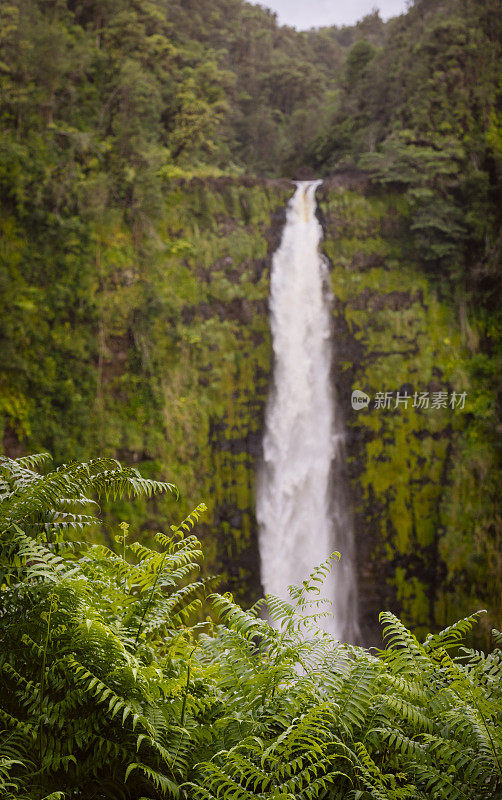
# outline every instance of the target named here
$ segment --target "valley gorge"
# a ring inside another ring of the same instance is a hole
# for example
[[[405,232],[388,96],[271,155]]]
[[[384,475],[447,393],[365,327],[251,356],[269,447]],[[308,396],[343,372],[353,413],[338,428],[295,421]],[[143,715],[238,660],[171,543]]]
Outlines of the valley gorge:
[[[199,529],[207,551],[206,574],[220,574],[220,584],[248,606],[261,595],[256,515],[256,471],[262,455],[265,412],[273,362],[268,310],[271,260],[280,243],[287,205],[296,187],[286,179],[214,178],[178,182],[165,194],[165,209],[156,229],[155,244],[141,270],[135,267],[134,244],[130,231],[116,222],[103,227],[92,245],[101,276],[85,289],[84,301],[93,311],[97,332],[78,328],[90,358],[72,352],[79,373],[61,401],[62,413],[51,436],[40,417],[32,416],[29,397],[37,394],[36,374],[19,394],[20,404],[11,414],[4,431],[4,448],[13,456],[26,449],[50,449],[58,459],[100,451],[136,466],[147,476],[173,480],[181,488],[181,502],[157,497],[153,507],[138,502],[127,519],[146,542],[166,514],[180,518],[203,499],[209,509]],[[460,530],[470,531],[482,505],[489,516],[491,483],[471,470],[480,450],[489,453],[490,441],[471,442],[476,422],[471,411],[397,409],[352,409],[350,399],[355,388],[374,396],[379,392],[453,390],[480,398],[486,390],[470,374],[469,328],[461,328],[456,302],[424,272],[408,242],[406,199],[401,192],[380,192],[363,172],[341,172],[326,178],[316,192],[333,299],[334,361],[332,379],[346,426],[347,474],[353,525],[362,642],[379,643],[378,611],[388,607],[420,631],[447,624],[453,612],[466,613],[475,605],[497,607],[497,584],[479,581],[476,562],[493,563],[487,543],[476,556],[476,542],[468,544],[469,558],[453,558]],[[47,372],[74,347],[64,336],[64,324],[58,335],[52,367],[38,354]],[[106,518],[115,526],[122,518],[122,507],[105,502]],[[71,425],[74,418],[80,418],[78,434]]]
[[[0,440],[7,457],[48,450],[56,466],[101,455],[116,458],[150,478],[172,480],[181,489],[180,501],[163,495],[130,503],[103,498],[104,526],[88,534],[115,550],[118,524],[129,523],[132,537],[148,544],[168,520],[181,520],[202,500],[209,507],[199,526],[205,549],[204,575],[248,607],[262,595],[257,518],[257,477],[263,460],[267,402],[274,384],[274,352],[270,326],[272,261],[280,246],[295,182],[323,180],[314,193],[330,308],[332,366],[328,382],[343,429],[344,458],[333,460],[328,505],[346,507],[352,533],[361,643],[381,644],[378,612],[389,608],[419,635],[485,607],[476,635],[483,646],[502,612],[502,516],[499,487],[502,476],[501,195],[502,145],[500,105],[501,0],[413,0],[404,14],[384,22],[375,10],[354,25],[301,31],[279,25],[272,11],[240,0],[88,0],[53,3],[14,0],[3,9],[0,121],[0,271],[1,323]],[[353,391],[366,395],[367,405],[352,407]]]
[[[384,2],[352,25],[337,24],[337,12],[357,13],[356,4],[327,3],[334,24],[303,30],[281,24],[274,9],[245,0],[7,0],[0,9],[0,797],[4,800],[402,800],[501,800],[502,786],[502,0],[405,0],[398,15],[386,19]]]

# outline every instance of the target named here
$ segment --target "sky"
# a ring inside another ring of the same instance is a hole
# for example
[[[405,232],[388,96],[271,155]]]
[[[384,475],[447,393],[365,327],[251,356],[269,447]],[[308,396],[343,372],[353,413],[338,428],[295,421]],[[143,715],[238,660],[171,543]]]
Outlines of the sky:
[[[313,27],[332,25],[352,25],[376,8],[380,10],[380,15],[384,20],[402,13],[406,10],[406,0],[260,0],[259,4],[268,7],[277,12],[280,23],[293,26],[301,30]]]

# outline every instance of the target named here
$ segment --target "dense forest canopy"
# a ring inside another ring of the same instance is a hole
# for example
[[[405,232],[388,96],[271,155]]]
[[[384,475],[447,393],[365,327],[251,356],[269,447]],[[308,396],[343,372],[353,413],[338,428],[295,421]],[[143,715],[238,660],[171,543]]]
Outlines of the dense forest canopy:
[[[52,212],[56,219],[83,211],[89,223],[108,207],[122,207],[139,233],[159,208],[163,180],[200,170],[290,176],[306,165],[323,175],[342,165],[370,168],[378,181],[400,183],[414,193],[424,233],[439,234],[426,224],[430,204],[445,226],[430,250],[431,258],[449,253],[448,236],[460,242],[494,239],[497,172],[500,166],[500,123],[497,97],[500,90],[500,0],[422,0],[414,3],[407,14],[383,24],[376,11],[351,28],[327,28],[305,32],[278,26],[274,13],[239,0],[150,2],[133,1],[41,3],[29,0],[4,5],[2,19],[2,177],[5,201],[19,213]]]
[[[278,25],[274,13],[238,0],[174,2],[41,2],[6,3],[2,16],[2,187],[6,205],[21,216],[85,217],[87,227],[107,209],[121,208],[139,236],[161,207],[162,182],[197,170],[290,176],[306,165],[323,175],[343,165],[367,168],[380,182],[401,184],[413,198],[416,214],[414,231],[429,261],[467,248],[467,257],[478,266],[470,277],[488,291],[497,259],[495,212],[500,161],[500,4],[498,0],[423,0],[414,3],[407,14],[383,24],[376,11],[352,28],[328,28],[303,32]]]
[[[500,90],[501,9],[499,0],[419,0],[404,15],[383,24],[376,11],[351,28],[328,28],[303,32],[278,26],[274,13],[238,0],[143,1],[45,2],[22,0],[3,4],[1,38],[2,143],[0,173],[4,213],[14,251],[26,239],[34,253],[23,253],[23,274],[8,280],[20,302],[22,281],[28,281],[31,292],[40,290],[41,264],[56,271],[49,292],[56,292],[58,268],[74,278],[70,293],[89,278],[84,252],[100,221],[119,213],[132,229],[137,250],[147,247],[149,227],[162,208],[162,187],[175,178],[208,171],[291,176],[304,165],[322,175],[343,166],[369,169],[377,182],[402,185],[413,203],[412,230],[425,261],[463,275],[477,299],[495,309],[499,303],[499,174],[501,161]],[[7,341],[15,342],[15,314],[8,324]]]

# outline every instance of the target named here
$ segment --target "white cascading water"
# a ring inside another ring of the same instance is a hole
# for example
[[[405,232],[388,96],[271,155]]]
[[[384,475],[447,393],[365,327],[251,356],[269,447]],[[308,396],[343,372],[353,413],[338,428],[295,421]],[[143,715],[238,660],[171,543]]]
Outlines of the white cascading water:
[[[319,251],[322,228],[316,216],[315,190],[322,181],[297,182],[297,189],[289,205],[280,247],[273,256],[270,301],[272,339],[275,359],[272,389],[267,408],[262,463],[257,482],[257,513],[262,584],[266,593],[288,598],[287,586],[304,581],[314,567],[327,559],[335,549],[343,555],[324,582],[322,595],[333,602],[333,619],[327,618],[321,626],[341,641],[354,642],[358,639],[357,598],[353,562],[353,535],[347,506],[343,473],[345,460],[343,428],[335,417],[335,399],[331,381],[332,349],[331,295],[329,291],[327,266]]]

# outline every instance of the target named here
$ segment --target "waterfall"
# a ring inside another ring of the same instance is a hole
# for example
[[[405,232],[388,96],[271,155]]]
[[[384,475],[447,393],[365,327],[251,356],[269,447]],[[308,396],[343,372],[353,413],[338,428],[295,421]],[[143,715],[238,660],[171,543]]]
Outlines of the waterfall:
[[[274,361],[273,384],[267,408],[263,450],[263,462],[257,477],[257,513],[262,584],[266,593],[286,598],[288,585],[301,583],[315,567],[337,549],[342,556],[324,582],[322,595],[333,602],[334,619],[325,621],[323,627],[342,641],[354,642],[358,639],[356,586],[353,563],[353,537],[346,495],[344,443],[343,425],[337,413],[331,377],[333,332],[331,315],[332,297],[329,290],[327,266],[319,251],[322,229],[316,217],[315,191],[321,181],[297,182],[297,189],[289,205],[281,243],[273,258],[271,280],[270,306]]]

